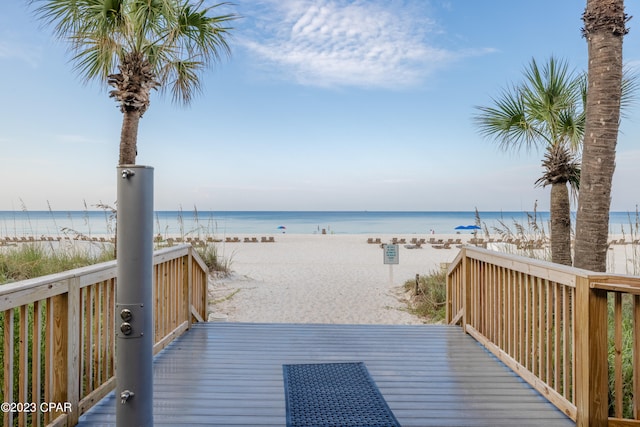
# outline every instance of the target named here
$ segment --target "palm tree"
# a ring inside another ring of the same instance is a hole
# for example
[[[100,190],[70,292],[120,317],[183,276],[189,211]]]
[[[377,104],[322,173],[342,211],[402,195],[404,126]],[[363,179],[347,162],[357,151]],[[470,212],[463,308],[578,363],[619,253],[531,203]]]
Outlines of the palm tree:
[[[587,39],[589,60],[588,71],[588,86],[586,128],[582,159],[583,168],[581,176],[576,223],[575,266],[596,271],[606,271],[606,261],[612,176],[615,168],[615,152],[619,125],[621,101],[623,97],[623,79],[622,44],[624,35],[628,32],[626,25],[629,18],[624,14],[624,0],[588,0],[583,17],[584,24],[583,35]]]
[[[119,103],[123,118],[120,144],[119,165],[135,164],[137,152],[137,137],[139,121],[150,105],[150,93],[152,89],[170,90],[173,101],[187,104],[200,89],[199,74],[221,58],[221,54],[229,54],[230,50],[226,41],[230,28],[226,26],[229,21],[237,18],[236,14],[213,15],[216,9],[226,3],[205,7],[202,0],[195,3],[185,0],[32,0],[36,5],[36,15],[52,26],[57,37],[69,43],[76,69],[85,81],[97,80],[113,87],[109,94]]]
[[[493,99],[494,107],[475,107],[480,111],[474,118],[482,136],[497,140],[502,149],[545,148],[545,156],[542,163],[544,175],[536,181],[536,185],[551,185],[550,219],[551,223],[551,250],[553,262],[571,266],[571,239],[570,200],[567,182],[576,191],[580,172],[577,158],[584,131],[584,117],[585,81],[583,76],[569,71],[567,63],[551,57],[546,65],[540,68],[534,58],[525,70],[523,83],[503,91],[500,97]]]

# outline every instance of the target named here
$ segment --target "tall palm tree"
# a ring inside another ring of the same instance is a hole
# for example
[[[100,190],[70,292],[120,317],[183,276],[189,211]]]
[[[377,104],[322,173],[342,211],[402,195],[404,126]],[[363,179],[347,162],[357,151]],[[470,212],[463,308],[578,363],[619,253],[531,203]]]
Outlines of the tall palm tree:
[[[626,26],[629,17],[624,13],[624,0],[588,0],[583,17],[584,24],[583,35],[587,39],[589,60],[588,71],[588,91],[586,111],[586,128],[582,159],[583,168],[581,176],[576,223],[575,266],[591,270],[604,272],[606,268],[606,261],[612,177],[615,166],[615,153],[620,117],[621,100],[623,96],[623,71],[622,50],[623,36],[629,32]]]
[[[489,107],[484,106],[476,107],[479,111],[474,120],[483,136],[496,140],[503,149],[542,148],[546,151],[542,164],[544,172],[542,177],[536,181],[536,185],[551,185],[550,219],[551,223],[551,250],[553,262],[571,266],[571,239],[570,200],[567,182],[576,190],[580,172],[577,157],[584,132],[584,118],[585,81],[582,75],[570,72],[567,63],[551,57],[543,67],[539,67],[534,58],[525,70],[523,83],[511,87],[501,93],[500,97],[493,99],[493,106]]]
[[[238,16],[234,14],[213,15],[216,9],[226,3],[206,7],[202,1],[176,0],[31,0],[36,6],[36,15],[52,26],[57,37],[69,43],[76,69],[85,81],[97,80],[113,87],[109,94],[119,103],[123,118],[120,144],[119,165],[135,164],[137,152],[137,137],[139,121],[150,105],[150,93],[152,89],[170,90],[174,101],[187,104],[200,89],[199,74],[230,51],[226,39],[231,29],[225,25]]]

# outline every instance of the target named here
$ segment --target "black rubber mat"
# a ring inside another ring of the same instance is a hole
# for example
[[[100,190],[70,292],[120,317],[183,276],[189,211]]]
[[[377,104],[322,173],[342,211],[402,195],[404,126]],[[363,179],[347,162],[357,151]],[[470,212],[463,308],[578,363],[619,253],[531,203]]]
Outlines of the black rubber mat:
[[[364,363],[352,363],[302,364],[283,365],[286,406],[287,427],[401,427],[370,375]]]

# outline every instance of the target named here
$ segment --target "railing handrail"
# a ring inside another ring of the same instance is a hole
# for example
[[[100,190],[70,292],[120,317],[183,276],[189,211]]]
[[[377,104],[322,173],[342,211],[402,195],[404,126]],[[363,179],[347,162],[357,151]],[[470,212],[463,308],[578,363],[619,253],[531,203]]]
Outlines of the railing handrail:
[[[11,282],[0,285],[0,298],[13,293],[39,287],[45,285],[52,285],[62,281],[86,276],[92,274],[108,271],[112,269],[115,271],[117,261],[113,260],[97,264],[86,266],[38,277],[15,282]],[[1,311],[12,307],[0,308]],[[0,300],[0,304],[2,304],[3,300]],[[4,307],[4,305],[0,305],[0,307]]]
[[[489,259],[497,266],[505,267],[518,272],[529,274],[543,272],[547,272],[543,278],[561,282],[566,285],[575,287],[575,277],[589,278],[596,276],[600,277],[601,274],[575,267],[558,264],[543,260],[536,259],[516,254],[508,254],[470,245],[466,245],[462,247],[466,251],[460,251],[448,268],[448,274],[455,269],[464,257],[485,261]],[[606,274],[602,274],[602,277],[609,276],[613,277],[618,275]],[[627,276],[619,275],[620,277],[629,277]]]
[[[634,295],[633,325],[640,325],[640,277],[620,274],[600,273],[511,254],[495,252],[483,248],[464,246],[449,266],[447,274],[447,322],[454,324],[461,323],[462,327],[581,426],[601,426],[640,425],[640,398],[636,397],[634,405],[634,420],[622,419],[622,338],[622,294]],[[607,292],[615,297],[613,326],[615,330],[614,355],[615,417],[608,417],[609,405],[607,395],[609,363],[608,308]],[[640,395],[640,357],[634,351],[633,360],[634,379],[632,384],[634,397]],[[640,332],[634,329],[634,349],[640,348]]]
[[[4,348],[0,348],[4,366],[4,382],[2,392],[6,401],[26,402],[30,393],[46,402],[66,402],[70,405],[68,411],[16,415],[19,425],[27,425],[27,416],[34,426],[76,425],[79,416],[115,387],[114,369],[115,319],[115,300],[117,264],[114,260],[36,278],[0,285],[0,312],[4,320]],[[154,353],[159,351],[187,330],[192,322],[206,320],[208,267],[189,243],[155,251],[153,256],[154,316]],[[4,412],[1,416],[5,425],[13,425],[14,414]],[[27,358],[34,364],[26,365]],[[14,349],[20,354],[14,357]]]

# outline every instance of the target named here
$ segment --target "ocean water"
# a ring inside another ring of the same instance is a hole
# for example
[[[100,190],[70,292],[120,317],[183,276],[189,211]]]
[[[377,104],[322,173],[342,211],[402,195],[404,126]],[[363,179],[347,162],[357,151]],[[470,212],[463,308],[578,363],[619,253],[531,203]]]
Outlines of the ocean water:
[[[236,234],[276,234],[284,232],[295,234],[331,233],[338,234],[430,234],[432,229],[437,234],[456,233],[455,227],[476,224],[476,213],[472,211],[395,212],[295,211],[223,211],[219,212],[205,211],[159,211],[154,214],[154,233],[196,236],[200,234],[221,236]],[[115,226],[114,214],[107,211],[0,211],[0,236],[54,236],[80,233],[89,236],[93,235],[114,234]],[[528,212],[495,212],[479,212],[481,225],[491,231],[502,222],[513,229],[514,222],[527,225]],[[612,212],[610,216],[610,233],[620,234],[623,228],[627,234],[630,229],[630,223],[636,224],[636,213]],[[542,224],[548,232],[549,212],[537,212],[538,224]]]

